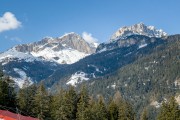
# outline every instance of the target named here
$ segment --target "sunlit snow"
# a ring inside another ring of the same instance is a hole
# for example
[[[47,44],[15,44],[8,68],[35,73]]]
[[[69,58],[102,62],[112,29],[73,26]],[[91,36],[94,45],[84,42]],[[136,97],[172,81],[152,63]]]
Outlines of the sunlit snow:
[[[59,51],[55,51],[51,49],[53,48],[48,48],[48,47],[43,50],[38,52],[31,52],[32,55],[36,57],[42,57],[46,60],[52,61],[56,62],[60,64],[71,64],[76,62],[88,55],[89,54],[82,53],[84,52],[79,52],[78,50],[70,49],[66,49]]]
[[[86,81],[90,79],[86,77],[86,73],[82,72],[75,72],[77,73],[73,74],[66,84],[69,85],[75,86],[79,83],[83,83],[81,82]]]
[[[12,69],[18,74],[19,74],[20,77],[18,78],[17,76],[16,78],[14,77],[12,78],[17,84],[20,88],[22,88],[25,81],[26,80],[28,80],[30,85],[33,83],[30,77],[27,76],[25,72],[20,69],[16,68]]]
[[[140,46],[139,44],[139,49],[147,46],[147,44],[141,44]]]

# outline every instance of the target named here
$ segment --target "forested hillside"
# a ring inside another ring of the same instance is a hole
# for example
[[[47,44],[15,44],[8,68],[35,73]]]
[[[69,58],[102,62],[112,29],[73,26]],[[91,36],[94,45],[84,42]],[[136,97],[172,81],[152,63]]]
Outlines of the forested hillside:
[[[12,86],[13,84],[10,80],[2,76],[2,73],[0,79],[0,109],[7,110],[21,114],[26,116],[30,116],[38,118],[41,120],[134,120],[139,119],[137,116],[137,109],[135,109],[131,103],[124,99],[122,97],[119,91],[116,91],[115,96],[110,99],[107,102],[101,94],[95,98],[89,94],[85,86],[82,86],[79,92],[75,91],[74,87],[70,87],[65,90],[60,88],[56,94],[51,94],[44,86],[42,82],[40,85],[32,85],[28,87],[27,86],[29,83],[24,84],[22,89],[17,92],[15,92]],[[164,102],[161,109],[159,113],[156,117],[159,120],[164,120],[168,119],[172,120],[176,120],[180,119],[180,111],[177,103],[173,96],[168,102]],[[147,113],[146,109],[144,109],[141,114],[140,119],[145,120],[150,119]]]
[[[176,96],[180,95],[180,58],[180,36],[172,36],[166,39],[168,41],[154,48],[152,54],[141,57],[134,62],[125,66],[121,68],[116,72],[96,80],[90,81],[87,84],[90,92],[94,95],[103,94],[107,99],[113,95],[117,90],[120,91],[122,97],[127,100],[131,101],[133,103],[134,107],[138,112],[136,113],[140,113],[145,108],[149,109],[149,116],[153,116],[159,106],[163,100],[167,100],[171,95]]]

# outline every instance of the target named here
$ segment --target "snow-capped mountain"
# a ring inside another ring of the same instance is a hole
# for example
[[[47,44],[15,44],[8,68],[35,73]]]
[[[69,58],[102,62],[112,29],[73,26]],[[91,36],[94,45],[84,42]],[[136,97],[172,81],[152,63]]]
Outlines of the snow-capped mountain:
[[[130,26],[126,26],[119,29],[111,36],[110,41],[113,41],[119,39],[123,39],[125,37],[132,35],[142,35],[150,37],[158,37],[158,38],[167,36],[167,33],[165,32],[161,29],[157,30],[154,26],[146,26],[146,25],[142,23],[140,23]]]
[[[100,44],[96,50],[96,52],[103,52],[107,50],[110,50],[118,48],[127,47],[134,45],[137,45],[139,49],[143,47],[145,47],[149,44],[153,42],[156,42],[154,41],[159,39],[157,38],[163,38],[167,37],[168,34],[162,30],[158,30],[153,26],[146,26],[145,24],[141,23],[127,27],[123,27],[121,28],[116,32],[115,32],[107,43],[104,43]],[[156,38],[158,39],[155,39]]]
[[[91,46],[91,45],[84,40],[81,36],[77,34],[72,32],[64,35],[61,37],[55,38],[47,37],[45,38],[41,41],[29,44],[19,45],[14,48],[16,50],[19,52],[28,53],[26,54],[31,54],[32,56],[40,58],[44,60],[52,61],[56,62],[60,64],[71,64],[78,61],[78,60],[83,58],[88,55],[94,53],[96,48]]]
[[[44,38],[40,41],[28,44],[23,44],[15,46],[12,48],[0,54],[0,62],[3,66],[5,70],[5,73],[11,76],[17,82],[20,87],[22,87],[23,81],[24,81],[26,77],[31,83],[37,81],[41,80],[48,76],[46,74],[51,75],[56,68],[63,65],[70,64],[74,63],[87,56],[95,52],[97,46],[95,45],[98,43],[89,43],[85,40],[79,35],[73,32],[72,32],[57,38],[47,37]],[[39,73],[43,77],[35,77],[35,74],[38,74],[38,70],[35,72],[33,71],[35,66],[40,67],[38,68],[43,68],[44,72],[43,73]]]
[[[69,33],[57,38],[47,37],[43,38],[41,41],[27,44],[18,45],[12,48],[5,52],[0,54],[0,61],[3,65],[5,69],[6,74],[10,75],[17,82],[22,86],[23,81],[26,77],[31,83],[33,82],[38,82],[41,80],[46,80],[49,87],[61,79],[62,85],[71,85],[76,86],[81,82],[97,78],[103,76],[112,72],[121,67],[134,61],[139,54],[141,55],[141,51],[145,54],[150,52],[143,50],[147,49],[150,51],[152,46],[156,46],[159,44],[163,43],[164,39],[166,38],[167,34],[161,30],[156,30],[155,27],[145,25],[141,23],[128,27],[123,27],[117,32],[113,35],[110,42],[98,44],[93,42],[90,39],[89,41],[84,39],[79,35],[73,32]]]

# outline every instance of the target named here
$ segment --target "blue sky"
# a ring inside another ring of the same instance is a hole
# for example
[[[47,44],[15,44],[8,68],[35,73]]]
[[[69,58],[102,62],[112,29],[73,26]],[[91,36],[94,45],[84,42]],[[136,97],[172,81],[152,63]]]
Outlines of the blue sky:
[[[75,32],[81,35],[84,32],[91,33],[93,37],[97,38],[101,42],[107,41],[114,32],[119,28],[123,26],[136,24],[137,23],[142,22],[148,25],[153,25],[157,28],[161,28],[169,34],[175,34],[180,33],[180,23],[177,21],[180,21],[180,1],[178,0],[0,0],[0,22],[5,13],[9,12],[15,16],[9,17],[17,23],[9,26],[0,26],[0,52],[4,51],[15,45],[19,44],[28,43],[41,40],[43,37],[48,36],[57,37],[61,36],[65,33],[71,32]]]

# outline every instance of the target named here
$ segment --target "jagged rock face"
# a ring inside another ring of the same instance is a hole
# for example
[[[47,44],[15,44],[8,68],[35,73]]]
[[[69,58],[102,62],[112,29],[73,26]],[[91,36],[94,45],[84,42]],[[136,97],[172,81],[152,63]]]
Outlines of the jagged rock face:
[[[94,53],[96,48],[91,47],[83,38],[75,33],[70,33],[68,34],[67,34],[61,37],[57,38],[45,38],[42,40],[41,41],[29,44],[25,44],[19,45],[15,47],[17,51],[22,52],[36,52],[41,51],[47,48],[47,47],[51,48],[55,51],[59,51],[63,49],[67,49],[69,48],[77,50],[80,52],[83,52],[87,54],[91,54]]]
[[[57,39],[58,42],[59,40],[64,47],[67,46],[71,47],[69,48],[75,49],[81,52],[86,52],[84,53],[90,54],[94,53],[96,48],[92,47],[80,36],[76,34],[72,34],[74,33],[67,35],[63,37]]]
[[[38,42],[33,43],[29,44],[24,44],[16,46],[12,49],[15,51],[24,53],[29,54],[35,57],[42,58],[40,59],[56,62],[60,64],[71,64],[95,52],[96,48],[84,40],[81,36],[77,34],[72,32],[72,33],[65,34],[64,36],[56,38],[47,37]]]
[[[163,38],[167,37],[167,33],[163,32],[163,30],[158,30],[153,26],[146,26],[145,24],[141,23],[127,27],[123,27],[121,28],[116,32],[115,32],[107,43],[104,43],[100,44],[96,50],[96,52],[102,52],[108,50],[110,50],[123,47],[128,47],[132,45],[137,45],[139,48],[147,46],[150,43],[155,42],[153,41],[158,40],[155,38]]]
[[[113,41],[121,38],[121,39],[128,36],[133,35],[142,35],[150,37],[158,37],[158,38],[162,37],[167,36],[167,32],[166,34],[163,30],[159,29],[161,30],[157,30],[154,26],[146,26],[145,24],[141,23],[137,24],[136,24],[132,26],[126,27],[128,26],[123,27],[118,30],[111,36],[110,41]]]
[[[134,45],[138,46],[139,48],[147,46],[149,44],[154,42],[158,40],[158,38],[153,37],[149,37],[141,35],[133,35],[129,36],[123,39],[118,39],[118,40],[107,43],[104,43],[100,44],[96,50],[96,52],[102,52],[108,50],[112,50],[117,48],[128,47]]]

